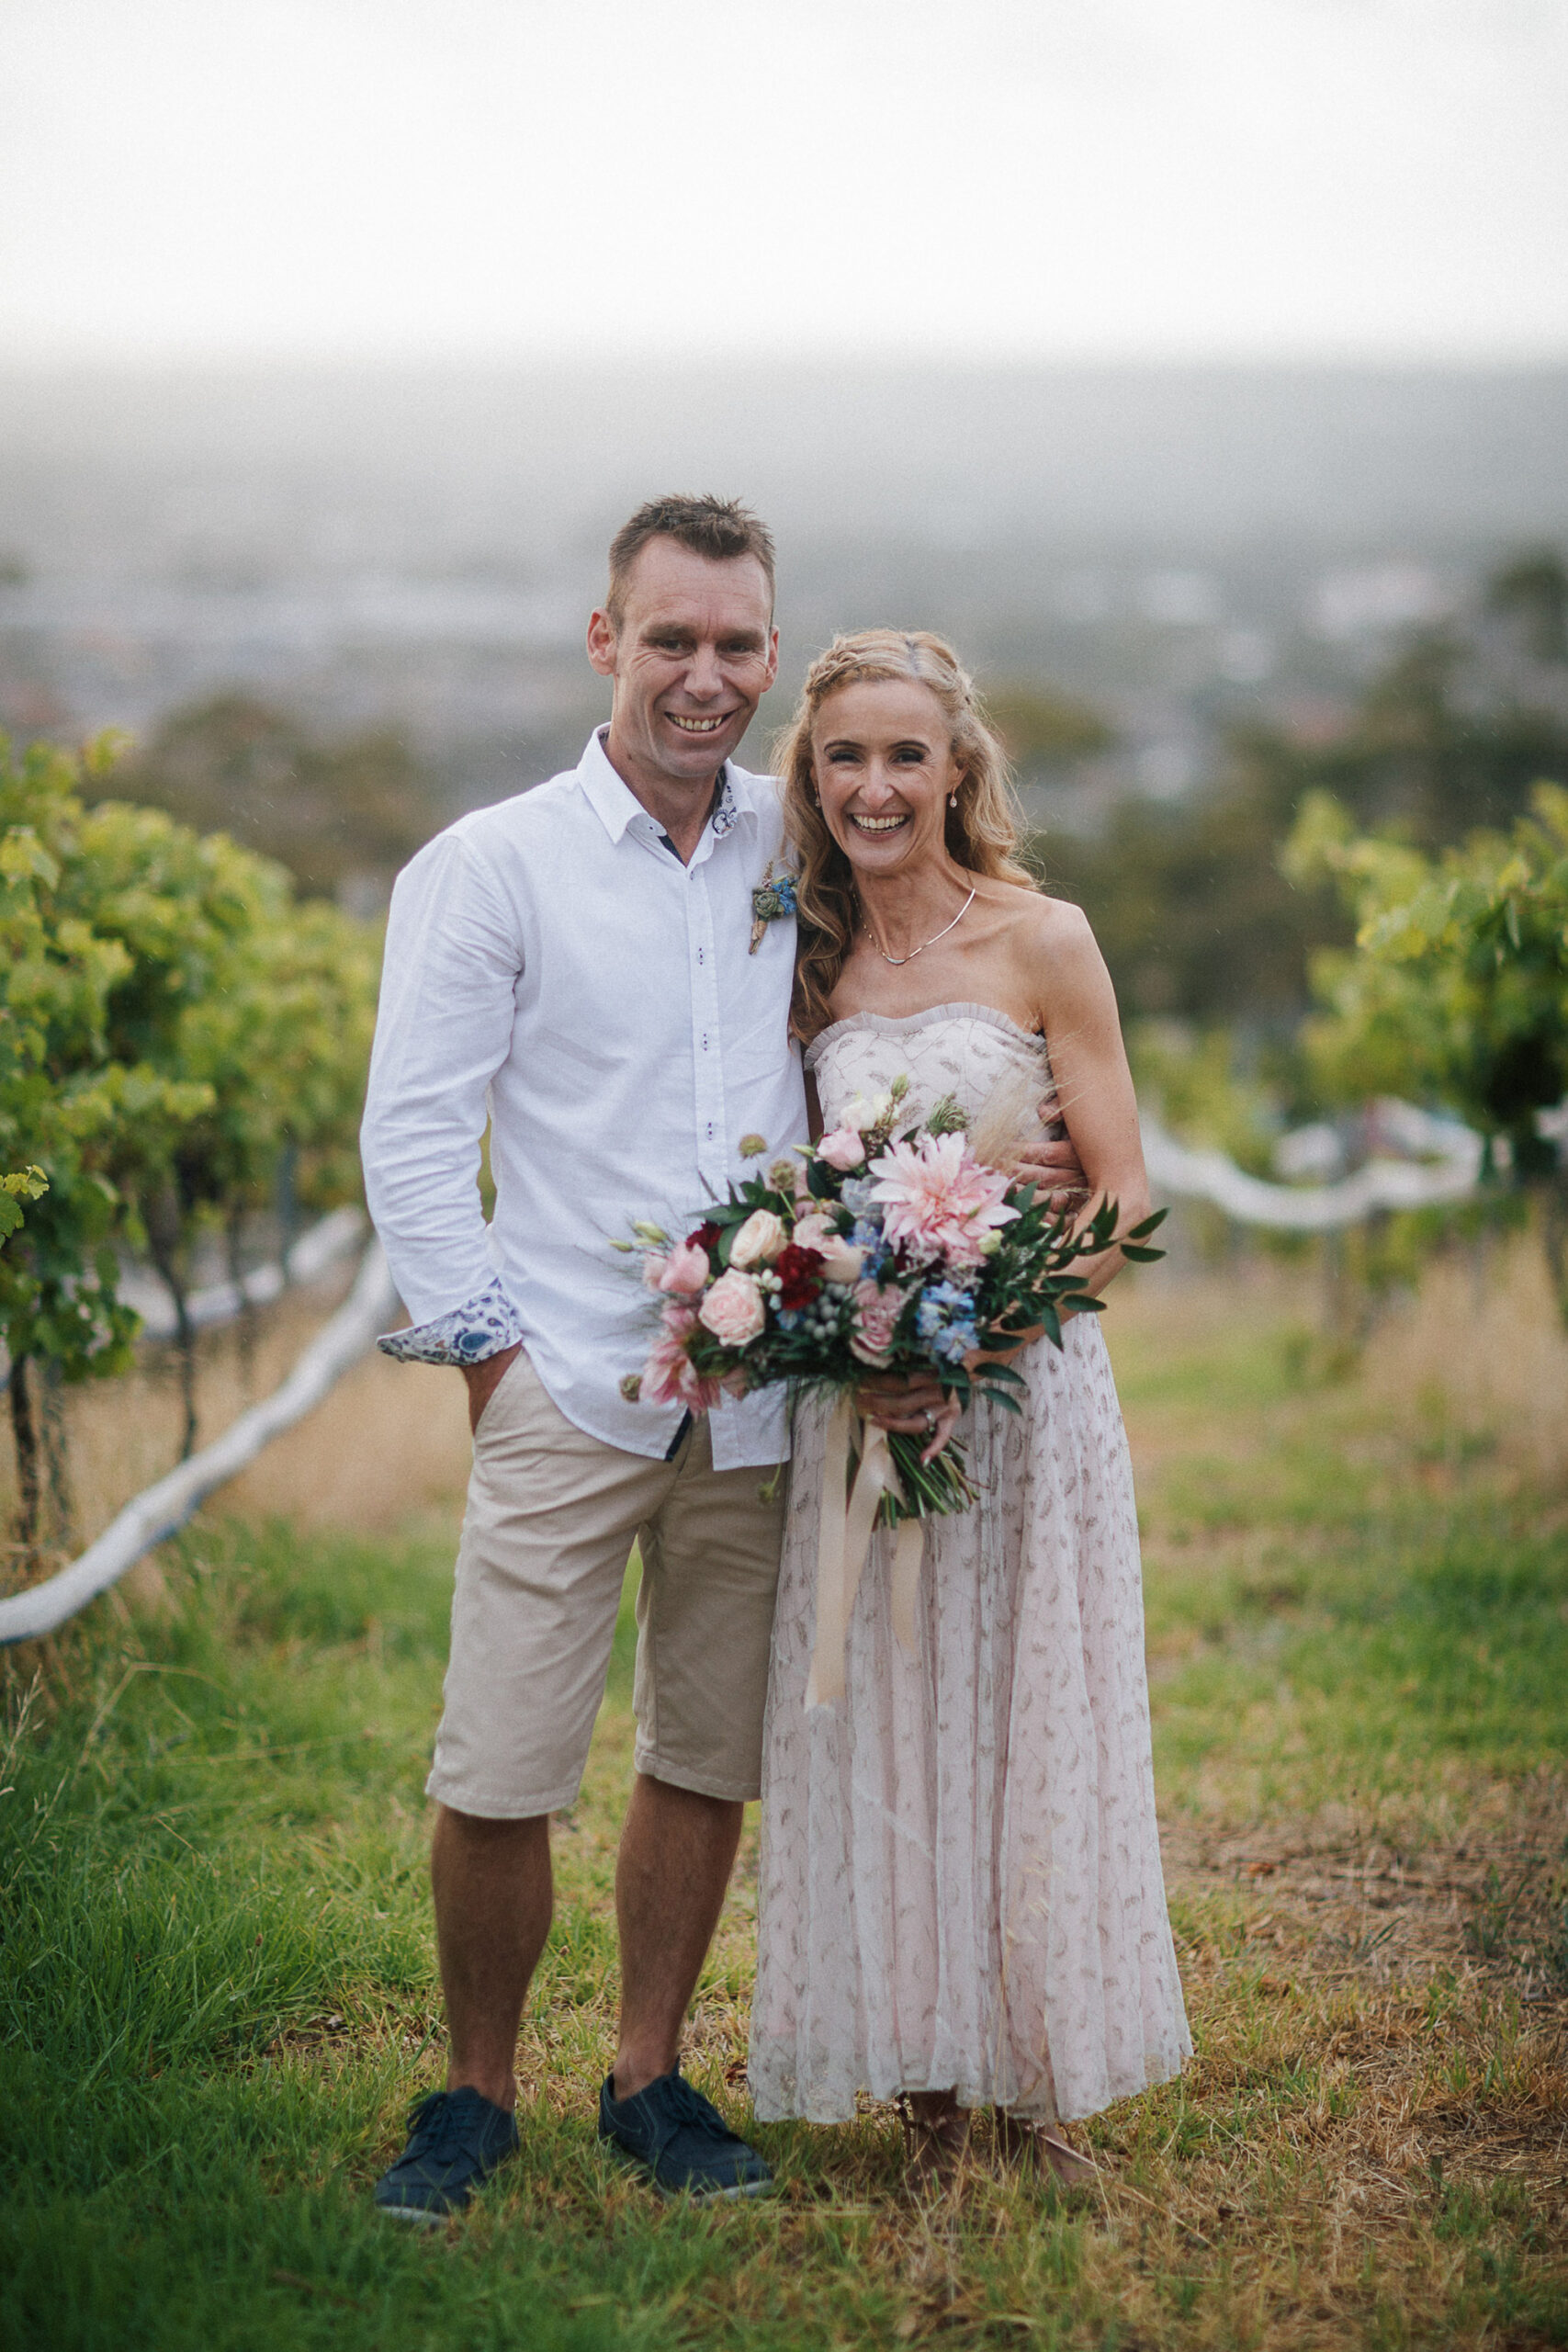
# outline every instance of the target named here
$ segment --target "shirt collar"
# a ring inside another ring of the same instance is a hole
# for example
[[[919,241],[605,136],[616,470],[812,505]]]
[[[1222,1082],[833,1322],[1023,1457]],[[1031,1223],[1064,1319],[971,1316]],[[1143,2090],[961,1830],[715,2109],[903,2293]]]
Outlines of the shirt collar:
[[[590,738],[577,771],[580,786],[613,842],[619,843],[632,820],[649,815],[610,762],[604,747],[604,729],[596,729]],[[756,802],[750,777],[731,762],[726,762],[720,773],[718,795],[709,824],[715,842],[724,839],[741,816],[757,816]]]

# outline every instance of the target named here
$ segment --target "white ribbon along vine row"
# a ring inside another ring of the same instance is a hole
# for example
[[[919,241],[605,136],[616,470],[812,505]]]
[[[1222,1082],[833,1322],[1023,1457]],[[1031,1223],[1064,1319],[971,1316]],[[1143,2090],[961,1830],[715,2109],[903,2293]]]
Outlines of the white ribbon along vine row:
[[[1465,1198],[1478,1187],[1483,1161],[1483,1138],[1461,1125],[1391,1099],[1376,1105],[1380,1126],[1393,1143],[1427,1156],[1422,1159],[1373,1158],[1353,1174],[1329,1184],[1298,1185],[1271,1182],[1247,1173],[1220,1150],[1185,1147],[1145,1113],[1141,1123],[1145,1166],[1156,1194],[1208,1201],[1238,1223],[1272,1229],[1321,1232],[1356,1225],[1379,1211],[1408,1211]]]
[[[272,1304],[289,1288],[316,1282],[359,1244],[366,1229],[366,1215],[357,1205],[348,1204],[330,1212],[301,1234],[279,1261],[254,1268],[238,1281],[200,1286],[186,1294],[186,1318],[192,1330],[209,1329],[235,1321],[246,1306],[260,1307]],[[165,1341],[175,1337],[178,1317],[174,1299],[160,1277],[145,1268],[133,1267],[122,1272],[117,1286],[121,1300],[134,1308],[141,1318],[136,1340]],[[6,1350],[0,1345],[0,1392],[9,1384],[10,1367]]]
[[[219,1439],[135,1498],[78,1559],[46,1581],[0,1600],[0,1645],[40,1638],[53,1631],[119,1578],[139,1558],[182,1526],[207,1496],[236,1475],[273,1440],[315,1408],[347,1370],[368,1351],[398,1310],[398,1299],[380,1245],[370,1240],[350,1295],[305,1349],[282,1384],[268,1397],[241,1415]]]
[[[820,1505],[817,1588],[816,1640],[805,1701],[807,1710],[840,1702],[845,1691],[845,1654],[848,1628],[883,1497],[899,1500],[902,1489],[886,1430],[862,1422],[847,1392],[837,1399],[828,1422]],[[906,1653],[912,1655],[924,1532],[921,1519],[902,1519],[897,1525],[891,1576],[891,1616],[896,1637]],[[853,1486],[845,1500],[852,1445],[860,1454]]]

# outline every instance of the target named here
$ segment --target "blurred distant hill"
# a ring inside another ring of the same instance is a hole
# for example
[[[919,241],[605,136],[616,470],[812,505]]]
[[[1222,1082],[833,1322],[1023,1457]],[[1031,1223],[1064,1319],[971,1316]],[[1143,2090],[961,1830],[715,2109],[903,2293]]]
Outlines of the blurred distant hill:
[[[862,534],[973,548],[1035,537],[1065,544],[1212,549],[1279,537],[1320,549],[1535,535],[1568,521],[1568,369],[1105,368],[680,368],[632,364],[572,370],[0,374],[0,492],[23,542],[42,526],[75,559],[135,536],[144,555],[389,567],[553,564],[584,548],[593,558],[631,503],[671,481],[720,483],[761,505],[788,537],[808,542]]]
[[[780,537],[784,693],[833,629],[880,619],[942,628],[994,678],[1048,678],[1116,708],[1122,735],[1164,788],[1179,791],[1206,740],[1209,698],[1337,692],[1375,657],[1379,637],[1451,605],[1461,575],[1511,546],[1568,530],[1568,371],[659,368],[515,373],[0,374],[0,711],[136,726],[202,694],[244,687],[340,724],[396,724],[447,757],[460,793],[490,791],[513,761],[558,754],[603,707],[580,652],[609,536],[632,505],[655,489],[711,486],[750,499]]]
[[[649,492],[716,488],[751,500],[773,523],[781,547],[782,679],[741,756],[763,761],[809,655],[836,629],[875,620],[948,632],[979,673],[1009,739],[1059,884],[1095,910],[1128,1001],[1151,1011],[1281,1010],[1299,996],[1304,933],[1280,901],[1269,864],[1282,796],[1336,762],[1380,779],[1368,806],[1393,808],[1412,741],[1448,742],[1416,797],[1445,823],[1472,805],[1472,780],[1554,757],[1556,657],[1483,609],[1483,582],[1568,542],[1568,370],[648,368],[458,372],[0,373],[0,724],[21,735],[130,728],[139,743],[125,782],[289,858],[308,888],[362,894],[431,831],[464,808],[523,788],[576,759],[605,691],[586,667],[581,636],[615,524]],[[1466,763],[1454,745],[1478,696],[1515,751]],[[1476,785],[1482,808],[1515,785]]]

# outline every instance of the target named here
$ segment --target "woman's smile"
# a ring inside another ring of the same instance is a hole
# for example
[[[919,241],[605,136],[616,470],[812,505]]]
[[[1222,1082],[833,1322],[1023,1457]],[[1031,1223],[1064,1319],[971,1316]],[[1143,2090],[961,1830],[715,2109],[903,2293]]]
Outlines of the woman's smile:
[[[949,797],[963,780],[953,754],[951,725],[937,697],[921,681],[895,678],[852,682],[822,700],[813,732],[813,764],[823,818],[850,860],[872,875],[901,872],[928,854],[945,866],[944,822]]]

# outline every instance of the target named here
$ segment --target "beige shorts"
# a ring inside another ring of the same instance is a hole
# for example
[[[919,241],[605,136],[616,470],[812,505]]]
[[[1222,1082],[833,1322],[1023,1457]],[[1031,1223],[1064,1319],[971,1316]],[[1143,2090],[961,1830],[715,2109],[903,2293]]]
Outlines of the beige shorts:
[[[642,1555],[635,1690],[637,1770],[661,1781],[720,1799],[752,1800],[759,1794],[762,1724],[786,1481],[764,1502],[767,1468],[713,1469],[709,1423],[699,1417],[669,1463],[627,1453],[577,1429],[552,1401],[525,1352],[505,1372],[481,1414],[456,1574],[450,1657],[428,1794],[454,1810],[487,1818],[526,1818],[561,1810],[575,1802],[605,1682],[627,1560],[635,1540]]]

